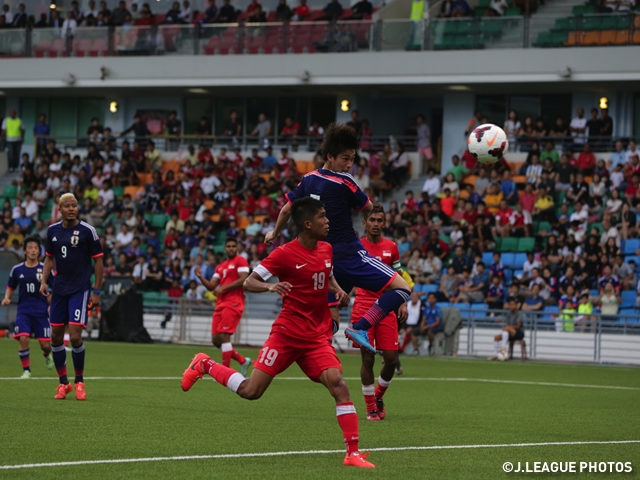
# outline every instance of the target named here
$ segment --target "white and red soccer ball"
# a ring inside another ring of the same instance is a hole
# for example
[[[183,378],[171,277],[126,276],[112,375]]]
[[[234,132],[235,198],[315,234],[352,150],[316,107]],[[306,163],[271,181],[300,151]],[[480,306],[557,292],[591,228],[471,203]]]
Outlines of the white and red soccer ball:
[[[475,128],[471,133],[468,139],[468,151],[477,159],[479,163],[486,164],[494,164],[502,159],[509,146],[507,136],[503,129],[496,125],[490,124],[484,124]]]

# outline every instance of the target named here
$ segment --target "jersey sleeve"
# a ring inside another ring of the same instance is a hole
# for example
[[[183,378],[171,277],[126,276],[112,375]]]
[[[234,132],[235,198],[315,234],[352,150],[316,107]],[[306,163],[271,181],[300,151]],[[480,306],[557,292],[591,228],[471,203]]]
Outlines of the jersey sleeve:
[[[294,190],[285,194],[285,196],[289,203],[293,204],[297,199],[307,196],[306,191],[306,184],[308,181],[305,175],[300,182]]]
[[[9,276],[9,280],[7,286],[8,289],[12,290],[16,290],[17,286],[18,288],[18,283],[16,271],[16,267],[14,267],[11,271]]]
[[[220,279],[221,277],[221,264],[219,264],[215,269],[212,278],[216,278]]]
[[[276,249],[253,270],[265,281],[269,280],[273,275],[278,276],[287,260],[284,253],[283,255],[282,246]]]
[[[348,177],[345,181],[345,185],[348,187],[352,194],[352,205],[356,211],[360,211],[365,208],[369,201],[369,198],[367,194],[363,192],[353,178],[349,175],[346,176]]]
[[[95,259],[104,255],[99,236],[96,230],[92,226],[88,229],[89,231],[89,249],[91,256]]]
[[[392,249],[391,247],[392,252],[392,256],[391,260],[392,264],[392,268],[395,270],[399,270],[401,267],[399,250],[397,244],[394,242],[392,242]]]
[[[45,245],[45,255],[49,257],[53,257],[54,255],[54,250],[52,240],[51,228],[47,228],[47,233]]]
[[[246,259],[245,258],[238,255],[237,258],[238,259],[237,264],[237,272],[240,273],[247,273],[247,275],[250,271],[249,265]]]

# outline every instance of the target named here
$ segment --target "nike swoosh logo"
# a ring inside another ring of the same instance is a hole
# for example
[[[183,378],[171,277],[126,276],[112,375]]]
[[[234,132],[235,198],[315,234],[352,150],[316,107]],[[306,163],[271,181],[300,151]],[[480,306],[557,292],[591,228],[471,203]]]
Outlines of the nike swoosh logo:
[[[487,144],[490,146],[492,146],[495,141],[496,138],[498,134],[498,132],[497,131],[491,140],[487,140]]]
[[[296,269],[298,269],[302,268],[308,264],[304,264],[302,265],[296,265]]]

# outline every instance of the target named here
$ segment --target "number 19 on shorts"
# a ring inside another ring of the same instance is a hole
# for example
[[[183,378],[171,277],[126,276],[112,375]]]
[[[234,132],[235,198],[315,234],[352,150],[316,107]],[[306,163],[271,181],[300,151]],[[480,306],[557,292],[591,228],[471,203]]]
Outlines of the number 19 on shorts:
[[[273,366],[274,363],[278,355],[278,353],[275,349],[264,347],[262,350],[258,363],[262,363],[269,367]]]

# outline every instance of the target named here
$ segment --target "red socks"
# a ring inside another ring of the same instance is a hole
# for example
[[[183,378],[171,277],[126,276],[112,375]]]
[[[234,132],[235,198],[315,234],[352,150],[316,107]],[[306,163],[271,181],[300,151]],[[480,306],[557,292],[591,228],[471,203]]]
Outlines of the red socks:
[[[411,334],[407,332],[404,337],[402,344],[399,349],[399,353],[403,352],[406,347],[411,340]]]
[[[244,376],[229,367],[222,365],[212,360],[207,360],[203,362],[204,371],[212,377],[219,383],[236,393],[241,383],[246,380]]]
[[[375,390],[375,394],[374,394],[376,398],[381,398],[383,397],[391,382],[391,380],[387,381],[385,380],[381,377],[379,377],[378,380],[378,384]]]
[[[336,405],[336,410],[337,420],[341,429],[342,429],[348,455],[358,452],[358,443],[359,439],[358,432],[358,419],[353,402],[344,402]]]
[[[235,360],[242,365],[246,362],[245,358],[232,348],[232,343],[228,342],[222,344],[220,348],[222,353],[222,364],[225,366],[230,367],[231,359]]]
[[[374,392],[374,385],[362,385],[362,390],[364,398],[367,411],[376,410],[376,404]]]
[[[246,360],[244,356],[241,355],[234,349],[231,351],[232,359],[236,361],[241,365],[245,364]]]

